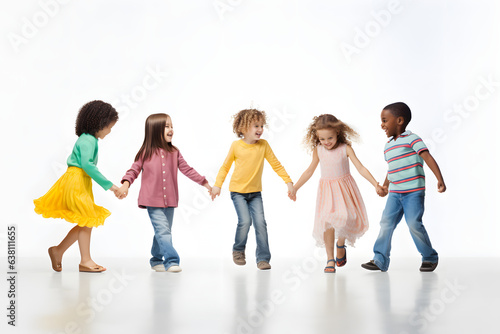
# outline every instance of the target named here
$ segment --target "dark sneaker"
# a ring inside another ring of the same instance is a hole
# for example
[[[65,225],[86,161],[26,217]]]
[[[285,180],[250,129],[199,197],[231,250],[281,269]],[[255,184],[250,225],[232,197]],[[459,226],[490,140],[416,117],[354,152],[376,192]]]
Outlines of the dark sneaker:
[[[262,261],[258,262],[257,265],[258,269],[262,270],[266,270],[271,269],[271,265],[268,262]]]
[[[433,272],[436,268],[438,266],[438,262],[434,263],[429,262],[425,261],[423,261],[421,266],[420,269],[421,272]]]
[[[381,270],[374,262],[374,260],[371,260],[368,262],[360,265],[365,269],[370,270],[376,271],[374,270]]]
[[[245,253],[240,251],[233,251],[233,260],[235,264],[240,265],[245,265],[246,263],[245,257]]]

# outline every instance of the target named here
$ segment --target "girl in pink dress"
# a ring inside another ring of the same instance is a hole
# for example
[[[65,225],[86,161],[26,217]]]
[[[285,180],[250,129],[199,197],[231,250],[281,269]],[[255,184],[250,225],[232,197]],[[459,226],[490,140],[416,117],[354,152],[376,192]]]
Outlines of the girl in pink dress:
[[[296,200],[296,193],[312,176],[319,163],[321,167],[321,175],[317,195],[316,211],[313,235],[319,247],[325,247],[327,255],[327,265],[323,271],[332,273],[336,271],[335,266],[342,267],[347,263],[345,240],[353,247],[356,239],[362,236],[368,229],[368,220],[364,203],[355,181],[350,173],[348,157],[360,174],[372,184],[379,195],[383,194],[384,190],[365,167],[361,163],[356,156],[351,146],[351,139],[356,138],[358,134],[353,129],[330,114],[325,114],[313,118],[313,122],[309,126],[305,141],[306,145],[312,150],[313,157],[310,165],[302,175],[294,187],[294,191],[289,194],[291,199]],[[337,246],[337,257],[334,258],[335,238],[338,237]]]

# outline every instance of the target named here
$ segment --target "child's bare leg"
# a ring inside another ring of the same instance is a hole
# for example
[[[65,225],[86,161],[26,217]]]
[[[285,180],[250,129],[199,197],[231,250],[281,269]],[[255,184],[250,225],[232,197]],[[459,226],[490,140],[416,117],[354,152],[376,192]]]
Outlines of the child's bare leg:
[[[340,259],[344,257],[346,252],[345,248],[337,248],[337,257]],[[345,245],[345,237],[343,238],[338,238],[337,245],[340,247]]]
[[[78,240],[80,251],[81,256],[81,260],[80,264],[83,266],[90,267],[92,268],[98,266],[92,259],[90,253],[90,246],[91,234],[92,228],[84,227],[82,227],[78,235]]]
[[[324,232],[325,249],[326,249],[327,256],[327,260],[334,259],[335,259],[334,253],[335,241],[335,231],[332,227]],[[331,263],[327,264],[331,266]]]
[[[63,240],[61,241],[59,245],[49,248],[49,254],[51,258],[56,264],[55,270],[60,271],[62,268],[61,264],[63,256],[65,252],[78,238],[79,232],[81,227],[77,225],[71,229]]]
[[[66,236],[60,243],[56,248],[57,252],[61,254],[61,257],[67,249],[75,242],[78,240],[78,235],[81,228],[81,227],[77,225],[71,229]]]

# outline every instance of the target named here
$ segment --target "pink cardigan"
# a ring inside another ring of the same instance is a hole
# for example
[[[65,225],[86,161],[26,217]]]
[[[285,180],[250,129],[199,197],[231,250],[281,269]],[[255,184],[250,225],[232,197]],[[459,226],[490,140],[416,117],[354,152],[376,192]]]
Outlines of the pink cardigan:
[[[188,165],[178,150],[171,153],[161,149],[156,153],[146,162],[142,158],[135,162],[123,177],[121,183],[127,181],[132,184],[142,171],[141,188],[139,193],[138,204],[140,208],[153,207],[177,207],[179,198],[178,192],[177,171],[179,170],[186,176],[198,184],[203,185],[208,181],[193,168]]]

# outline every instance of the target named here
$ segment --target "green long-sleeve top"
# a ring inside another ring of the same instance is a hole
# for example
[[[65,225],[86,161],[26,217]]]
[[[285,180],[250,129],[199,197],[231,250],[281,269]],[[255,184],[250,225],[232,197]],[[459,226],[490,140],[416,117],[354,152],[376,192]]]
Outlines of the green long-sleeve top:
[[[78,139],[75,144],[71,155],[68,157],[67,162],[68,166],[78,167],[82,169],[96,182],[105,190],[111,189],[113,183],[107,179],[101,174],[96,166],[98,159],[98,139],[91,135],[84,133]]]

